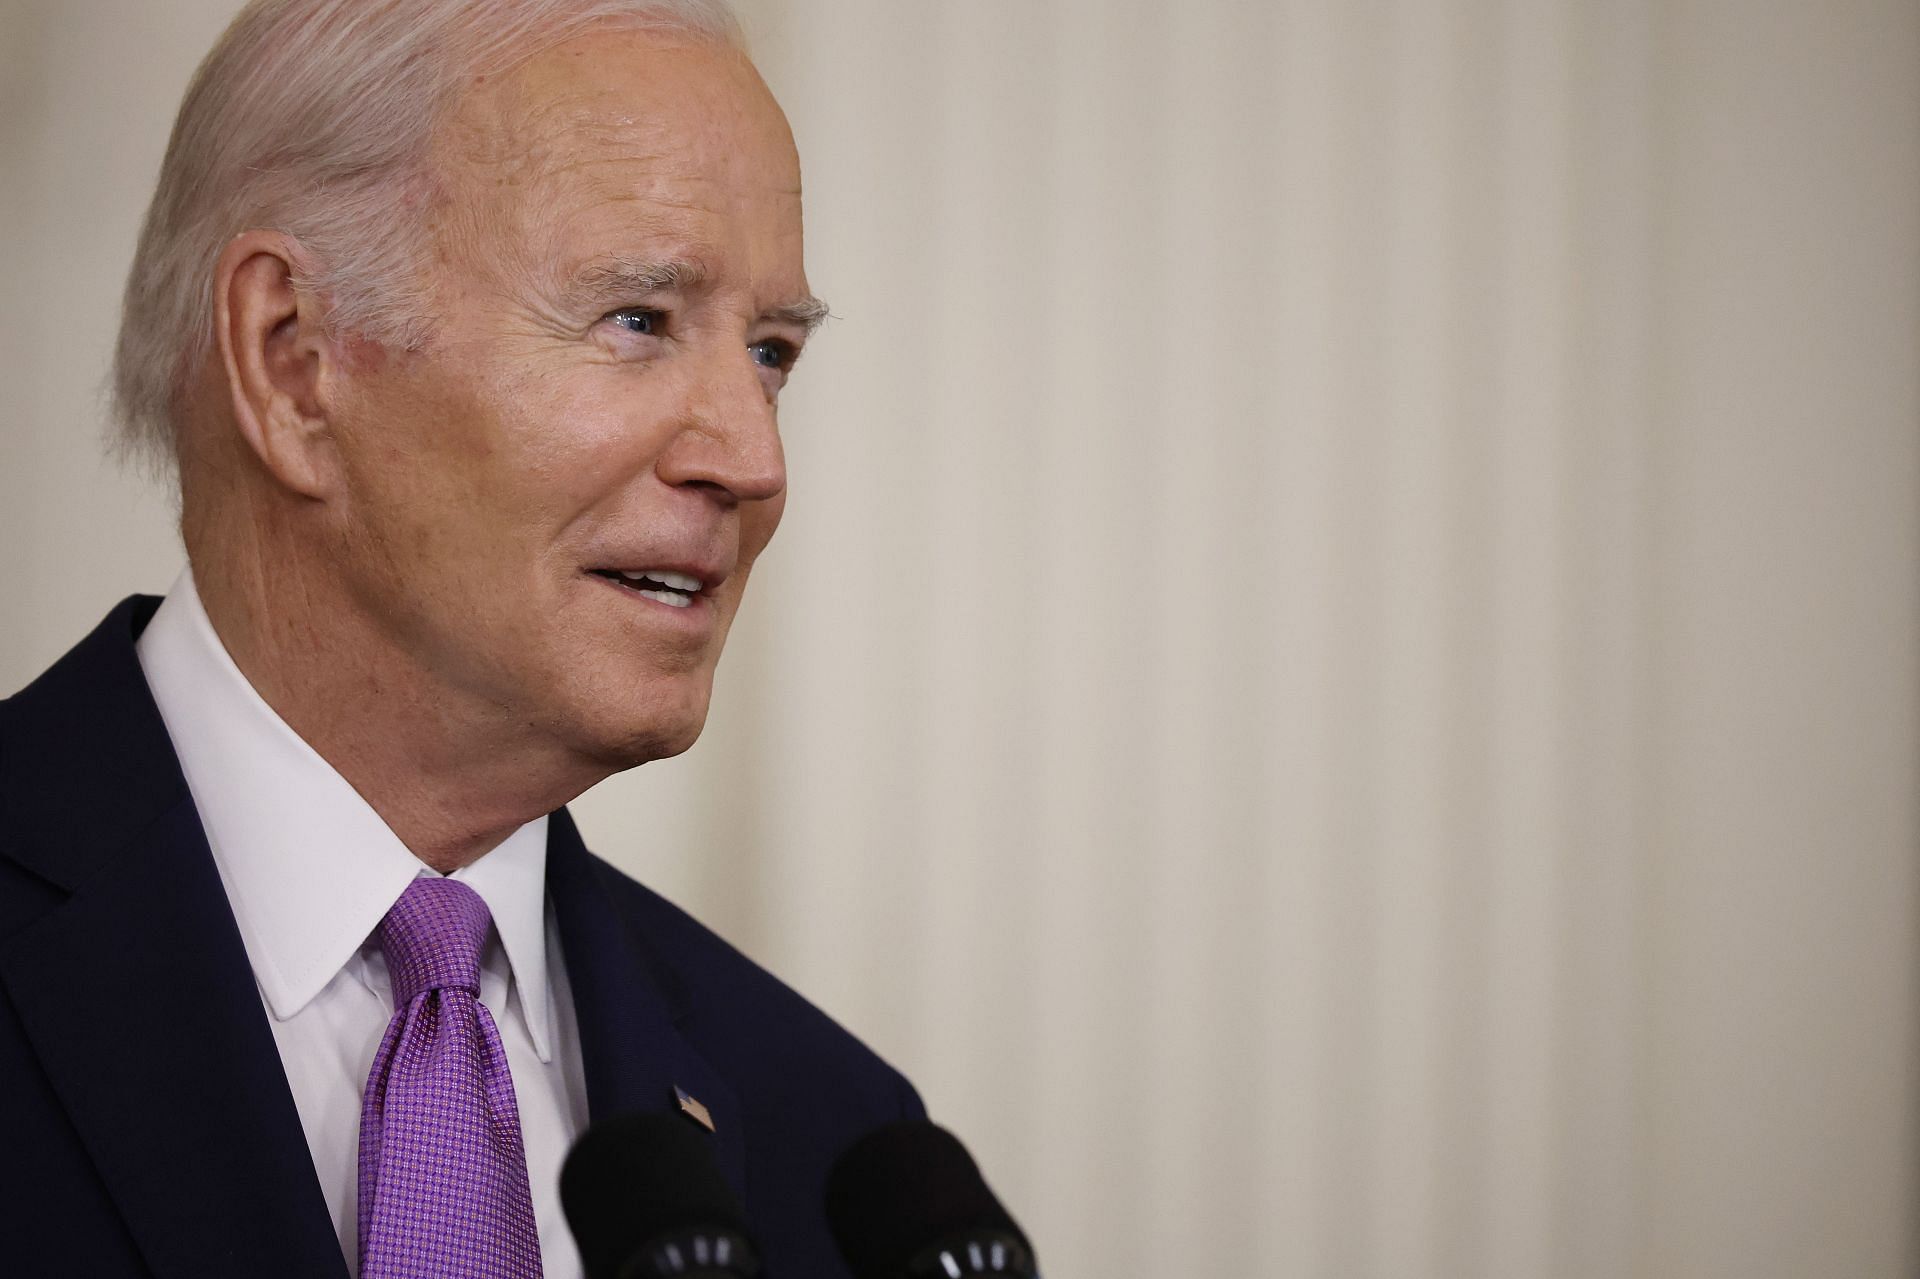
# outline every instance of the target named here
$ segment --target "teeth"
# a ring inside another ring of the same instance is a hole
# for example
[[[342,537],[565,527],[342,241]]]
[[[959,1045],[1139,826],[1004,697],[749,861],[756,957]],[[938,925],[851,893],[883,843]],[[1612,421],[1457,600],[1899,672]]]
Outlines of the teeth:
[[[669,591],[660,591],[648,589],[643,589],[638,592],[641,596],[678,608],[687,608],[691,606],[692,600],[690,595]]]
[[[702,588],[702,583],[699,579],[686,575],[660,570],[622,571],[619,575],[630,581],[649,579],[672,588],[676,591],[688,593],[698,593]]]

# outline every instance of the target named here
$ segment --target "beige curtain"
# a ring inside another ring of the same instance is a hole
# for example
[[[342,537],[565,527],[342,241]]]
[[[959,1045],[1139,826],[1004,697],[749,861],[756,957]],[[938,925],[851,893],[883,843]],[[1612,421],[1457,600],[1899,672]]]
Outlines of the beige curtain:
[[[607,784],[577,806],[596,846],[707,918],[894,1058],[971,1145],[1057,1275],[1848,1277],[1914,1273],[1920,786],[1920,13],[1909,0],[1191,0],[1178,6],[1123,0],[763,0],[748,7],[765,71],[793,117],[807,169],[811,277],[840,317],[809,357],[785,409],[795,496],[724,666],[711,729],[694,753]],[[163,589],[175,564],[165,503],[97,461],[98,386],[127,255],[176,97],[230,0],[16,0],[0,7],[3,324],[0,688],[20,684],[125,591]]]

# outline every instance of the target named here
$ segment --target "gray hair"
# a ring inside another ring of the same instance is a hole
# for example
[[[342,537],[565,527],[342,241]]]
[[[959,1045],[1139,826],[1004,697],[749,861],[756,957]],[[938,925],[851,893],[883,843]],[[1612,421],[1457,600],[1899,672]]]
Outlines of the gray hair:
[[[186,391],[213,351],[212,269],[226,244],[246,229],[285,231],[306,251],[295,284],[327,299],[329,329],[405,350],[420,346],[429,316],[419,274],[426,209],[435,190],[427,159],[433,133],[471,76],[498,73],[599,23],[683,29],[741,49],[744,38],[725,0],[252,0],[200,65],[183,99],[126,285],[112,381],[119,450],[165,471],[176,465]]]

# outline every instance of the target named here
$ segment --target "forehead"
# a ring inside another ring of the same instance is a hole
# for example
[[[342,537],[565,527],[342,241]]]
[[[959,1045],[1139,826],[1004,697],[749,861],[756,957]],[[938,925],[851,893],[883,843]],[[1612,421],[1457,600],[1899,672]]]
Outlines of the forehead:
[[[436,138],[436,168],[455,190],[455,206],[471,221],[488,224],[533,266],[557,266],[559,258],[641,249],[649,238],[716,255],[750,251],[760,272],[772,271],[785,251],[798,255],[800,188],[798,160],[784,116],[744,54],[699,37],[668,32],[612,30],[580,37],[546,51],[502,76],[476,79]]]

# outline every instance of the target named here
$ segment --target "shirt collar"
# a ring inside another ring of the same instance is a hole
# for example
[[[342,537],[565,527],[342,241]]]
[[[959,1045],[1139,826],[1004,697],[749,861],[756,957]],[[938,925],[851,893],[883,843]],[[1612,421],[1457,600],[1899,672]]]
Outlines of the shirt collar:
[[[426,869],[351,785],[268,706],[234,664],[207,617],[189,571],[184,571],[137,642],[138,657],[173,743],[232,906],[257,981],[273,1017],[284,1022],[309,1004],[355,955],[408,884]],[[507,957],[531,1041],[542,1061],[550,1060],[552,1007],[545,940],[544,878],[548,818],[543,816],[521,827],[489,853],[454,874],[486,900]]]
[[[551,984],[547,972],[546,919],[544,882],[548,818],[543,816],[519,828],[502,843],[452,876],[475,890],[487,904],[513,974],[531,1041],[541,1062],[551,1061]]]

